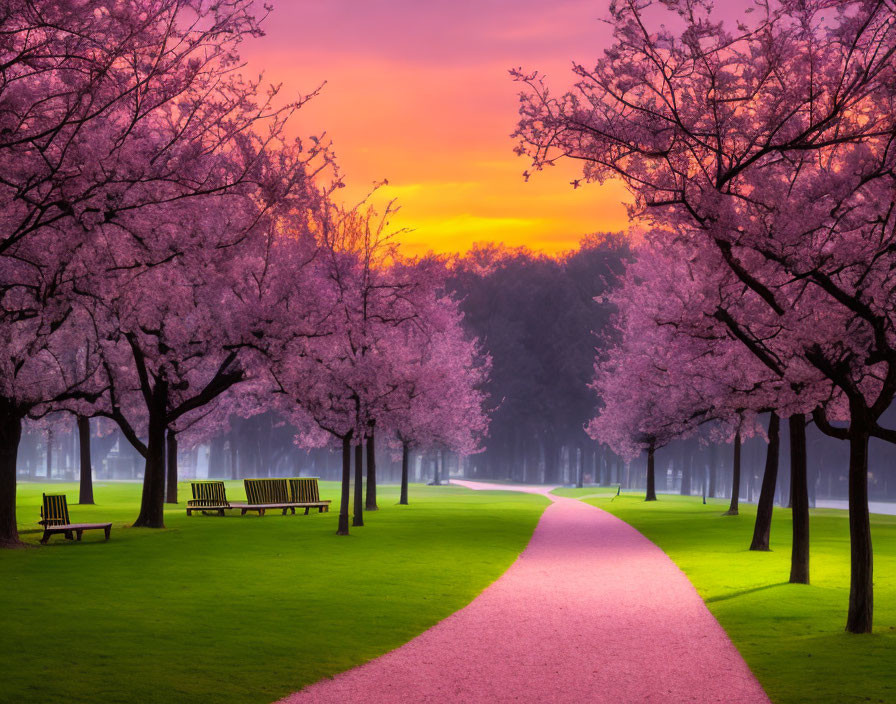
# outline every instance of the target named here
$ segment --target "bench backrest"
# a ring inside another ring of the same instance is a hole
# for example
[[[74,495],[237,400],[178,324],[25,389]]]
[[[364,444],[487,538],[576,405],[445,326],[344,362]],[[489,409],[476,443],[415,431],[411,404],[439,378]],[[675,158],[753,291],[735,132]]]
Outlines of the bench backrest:
[[[41,511],[41,515],[42,519],[40,523],[46,526],[61,525],[66,525],[71,523],[68,513],[66,495],[62,494],[43,494],[43,503]]]
[[[272,478],[270,479],[244,479],[244,483],[247,499],[250,504],[276,504],[289,502],[287,480],[282,478]]]
[[[302,478],[292,478],[288,479],[289,486],[290,500],[296,503],[311,503],[320,502],[318,482],[318,477],[304,477]]]
[[[196,481],[191,483],[193,499],[209,505],[227,505],[226,491],[224,481]]]

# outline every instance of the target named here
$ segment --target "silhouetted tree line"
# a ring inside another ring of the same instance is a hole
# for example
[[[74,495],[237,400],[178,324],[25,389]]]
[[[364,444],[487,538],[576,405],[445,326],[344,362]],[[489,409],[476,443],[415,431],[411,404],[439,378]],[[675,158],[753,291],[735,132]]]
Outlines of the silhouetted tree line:
[[[705,444],[695,438],[676,440],[655,451],[656,492],[730,499],[732,493],[733,448],[731,443]],[[817,500],[846,500],[848,496],[848,447],[818,430],[812,423],[806,429],[807,471],[809,502],[813,508]],[[870,445],[869,470],[869,495],[872,501],[896,501],[896,449],[892,444],[873,440]],[[758,502],[768,448],[767,441],[759,436],[743,441],[741,449],[740,501]],[[594,476],[595,483],[607,485],[621,485],[623,489],[645,490],[647,454],[629,463],[602,460]],[[788,433],[780,434],[779,463],[774,499],[779,506],[790,506],[790,453]],[[606,456],[598,452],[598,460]]]
[[[477,337],[492,360],[491,376],[487,384],[491,422],[486,451],[469,459],[471,473],[476,476],[532,482],[572,482],[595,477],[602,468],[619,471],[623,462],[591,441],[582,428],[593,415],[596,401],[588,385],[592,377],[595,349],[603,343],[602,334],[610,323],[611,306],[599,299],[613,287],[629,253],[627,242],[622,236],[601,234],[587,236],[576,250],[554,258],[525,249],[482,244],[456,260],[450,287],[460,299],[468,331]]]
[[[294,443],[297,429],[274,412],[266,412],[247,418],[234,415],[229,418],[227,430],[196,446],[180,446],[178,454],[178,464],[182,480],[201,476],[224,479],[283,476],[316,476],[328,480],[340,480],[342,469],[340,450],[327,447],[307,450]],[[77,481],[79,472],[79,442],[76,419],[66,414],[47,427],[29,425],[23,434],[17,466],[17,474],[20,480]],[[98,480],[137,480],[143,478],[144,460],[118,429],[110,428],[106,434],[93,434],[89,446],[94,474]],[[453,452],[433,450],[409,450],[410,480],[429,482],[440,476],[465,473],[464,460]],[[376,462],[382,482],[395,483],[400,482],[401,458],[396,449],[385,446],[376,449]]]

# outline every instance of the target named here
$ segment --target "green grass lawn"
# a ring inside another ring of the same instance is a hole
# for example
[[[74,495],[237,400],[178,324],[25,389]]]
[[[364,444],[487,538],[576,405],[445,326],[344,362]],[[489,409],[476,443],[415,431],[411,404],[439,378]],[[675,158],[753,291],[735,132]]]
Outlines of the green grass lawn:
[[[19,484],[17,511],[23,540],[35,546],[41,535],[37,522],[41,491],[67,492],[73,522],[114,521],[111,540],[104,544],[101,531],[86,532],[82,544],[54,536],[49,545],[0,552],[0,601],[3,605],[0,651],[4,654],[0,702],[160,702],[270,702],[309,683],[371,659],[403,643],[461,607],[505,571],[527,543],[547,500],[542,497],[509,492],[474,492],[458,487],[411,486],[411,506],[397,506],[397,487],[380,487],[380,511],[366,514],[367,525],[346,538],[335,536],[337,513],[285,516],[186,516],[183,505],[168,507],[165,530],[129,528],[138,513],[140,485],[102,482],[95,487],[97,506],[78,506],[76,484]],[[338,499],[337,484],[321,482],[322,498]],[[228,483],[228,497],[242,499],[241,483]],[[180,487],[182,501],[190,487]]]
[[[728,501],[710,500],[704,507],[700,497],[660,496],[658,502],[643,502],[643,494],[623,494],[619,497],[593,496],[584,500],[609,511],[629,523],[663,549],[683,570],[745,658],[773,701],[780,704],[796,702],[843,704],[854,702],[896,702],[896,516],[871,516],[875,557],[875,629],[872,635],[854,635],[844,632],[849,588],[849,543],[846,511],[820,509],[811,511],[811,585],[788,585],[791,529],[790,512],[776,507],[772,530],[771,553],[749,552],[756,506],[742,504],[740,517],[722,517]],[[583,497],[600,489],[558,489],[557,494]],[[681,667],[687,667],[687,653],[669,654],[682,659]]]
[[[560,487],[550,492],[556,495],[581,499],[586,500],[593,498],[611,498],[616,496],[618,487],[614,486],[610,487],[593,487],[573,488]]]

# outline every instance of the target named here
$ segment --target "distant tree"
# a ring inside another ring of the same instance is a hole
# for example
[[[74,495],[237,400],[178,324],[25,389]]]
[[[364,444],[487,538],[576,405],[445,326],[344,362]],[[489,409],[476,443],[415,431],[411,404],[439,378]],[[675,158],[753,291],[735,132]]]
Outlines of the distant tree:
[[[483,388],[488,378],[490,360],[480,352],[478,341],[465,331],[457,302],[443,293],[433,297],[427,310],[421,312],[424,323],[397,332],[402,337],[391,346],[396,376],[402,379],[400,394],[391,395],[378,413],[378,426],[396,441],[401,451],[401,479],[400,504],[408,504],[409,454],[411,450],[448,450],[465,456],[479,452],[488,429],[489,419],[484,407],[485,399]]]
[[[368,439],[377,429],[389,427],[391,414],[408,404],[417,375],[409,371],[407,366],[421,363],[421,341],[434,339],[453,306],[449,300],[443,300],[444,268],[425,262],[407,262],[398,257],[387,226],[390,210],[380,215],[371,209],[326,207],[316,227],[318,247],[313,266],[314,280],[309,286],[317,311],[314,322],[287,327],[264,342],[270,371],[283,413],[304,430],[298,438],[305,447],[323,444],[326,438],[309,426],[309,421],[342,443],[343,469],[338,534],[348,534],[352,451],[355,446],[355,485],[353,525],[363,525],[362,465],[358,460]],[[293,306],[306,305],[307,297],[303,290],[295,288]]]
[[[699,305],[703,294],[686,261],[647,240],[636,249],[619,287],[609,298],[617,310],[610,349],[598,355],[593,386],[601,405],[600,413],[587,427],[589,434],[629,459],[647,451],[647,500],[655,500],[654,452],[675,439],[694,435],[703,424],[720,423],[735,439],[735,469],[740,465],[737,458],[741,436],[754,434],[752,415],[777,400],[780,382],[736,341],[704,328],[690,330],[691,319],[702,320]],[[731,512],[736,514],[738,480],[734,480]]]
[[[796,432],[804,434],[805,419],[798,409],[823,403],[830,388],[819,380],[794,388],[755,357],[716,316],[706,314],[706,306],[716,306],[714,294],[723,278],[711,279],[674,246],[668,246],[649,235],[638,248],[619,289],[610,296],[618,311],[616,341],[607,355],[599,358],[594,386],[603,405],[598,417],[589,425],[589,432],[622,455],[632,457],[646,449],[648,456],[647,500],[654,500],[653,453],[672,440],[696,433],[699,426],[712,424],[710,439],[733,442],[731,503],[727,515],[738,515],[741,480],[741,441],[762,432],[756,415],[771,411],[766,468],[754,532],[753,549],[767,549],[777,472],[778,450],[777,412],[789,415]],[[796,442],[792,459],[794,487],[800,498],[794,506],[794,541],[793,582],[808,579],[808,498],[804,479],[806,459]]]
[[[578,249],[554,259],[522,249],[508,249],[492,245],[476,247],[455,262],[450,287],[460,299],[466,329],[479,339],[492,364],[488,382],[484,387],[491,416],[488,449],[479,459],[493,476],[509,476],[530,458],[544,455],[545,481],[559,482],[559,461],[564,446],[572,458],[576,448],[589,441],[582,428],[593,414],[594,399],[586,386],[592,374],[594,347],[602,342],[596,335],[609,323],[611,305],[595,299],[608,291],[621,271],[628,249],[624,238],[614,235],[596,235],[584,239]]]

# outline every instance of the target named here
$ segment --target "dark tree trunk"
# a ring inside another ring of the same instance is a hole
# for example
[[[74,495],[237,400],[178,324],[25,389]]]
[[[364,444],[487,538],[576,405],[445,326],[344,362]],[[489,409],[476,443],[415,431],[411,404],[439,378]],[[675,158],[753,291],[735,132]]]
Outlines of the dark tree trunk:
[[[366,440],[366,452],[367,476],[365,510],[370,511],[374,511],[378,510],[377,499],[377,484],[376,471],[375,448],[375,440],[374,431],[372,428]]]
[[[795,414],[789,418],[789,432],[790,442],[793,537],[790,582],[795,583],[809,584],[809,509],[808,502],[805,418],[804,414]]]
[[[851,554],[851,571],[849,605],[846,631],[853,633],[870,633],[872,629],[873,615],[873,559],[868,501],[868,450],[869,434],[862,426],[856,427],[855,419],[850,427],[849,496],[849,515]],[[852,418],[856,419],[856,411],[852,409]]]
[[[717,495],[717,482],[718,460],[718,447],[716,444],[712,444],[710,448],[709,471],[709,483],[708,496],[715,499]]]
[[[584,449],[576,446],[575,451],[576,455],[577,477],[576,484],[577,488],[583,488],[584,482],[584,472],[585,456]]]
[[[164,528],[165,468],[165,442],[167,398],[167,387],[166,382],[159,380],[152,395],[149,413],[148,440],[146,449],[144,478],[140,512],[133,527]]]
[[[177,460],[178,448],[176,436],[175,432],[169,429],[167,433],[167,456],[166,479],[166,503],[174,504],[178,503],[177,489],[178,475],[178,464]]]
[[[655,446],[651,443],[648,448],[647,463],[646,494],[645,501],[655,501],[657,500],[655,488]]]
[[[0,398],[0,547],[16,547],[21,545],[17,531],[16,508],[16,461],[21,434],[22,420],[20,416],[13,412],[12,405]]]
[[[408,491],[409,469],[409,444],[403,441],[402,446],[401,480],[400,505],[408,505]]]
[[[164,528],[163,510],[165,493],[165,451],[164,426],[157,428],[150,427],[149,438],[145,460],[144,477],[140,512],[133,527]]]
[[[92,479],[92,469],[90,436],[89,417],[79,415],[77,418],[77,425],[79,441],[79,455],[80,473],[79,496],[79,504],[95,504],[94,499]]]
[[[351,476],[351,434],[342,438],[342,476],[341,489],[340,510],[337,533],[339,535],[349,535],[349,503]]]
[[[732,481],[731,499],[729,509],[725,515],[739,515],[739,498],[741,478],[741,437],[739,429],[735,436],[733,444],[733,458]]]
[[[359,442],[355,447],[354,451],[355,461],[354,511],[352,521],[352,526],[364,526],[363,515],[363,461],[364,447],[363,442]]]
[[[439,457],[438,456],[433,459],[433,466],[434,474],[433,485],[440,486],[440,475],[439,471],[440,467]]]
[[[768,433],[769,440],[764,471],[752,541],[750,550],[759,551],[769,551],[770,531],[773,512],[774,498],[777,481],[779,462],[780,440],[780,419],[773,411],[770,415]]]

